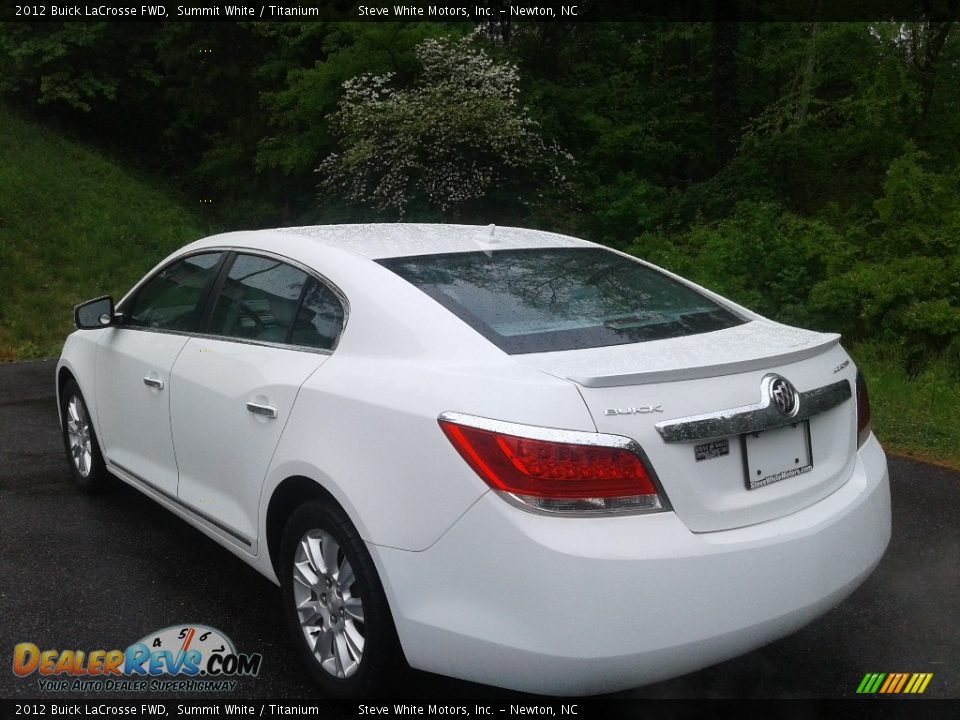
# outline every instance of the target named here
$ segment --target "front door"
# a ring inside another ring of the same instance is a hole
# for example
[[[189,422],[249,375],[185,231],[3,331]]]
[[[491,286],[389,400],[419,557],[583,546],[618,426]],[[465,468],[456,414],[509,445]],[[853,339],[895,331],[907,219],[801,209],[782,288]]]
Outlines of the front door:
[[[106,463],[129,474],[171,497],[176,497],[178,474],[169,420],[170,372],[176,359],[188,340],[186,333],[194,331],[205,296],[214,278],[222,253],[206,253],[187,257],[160,270],[145,283],[119,309],[124,315],[124,324],[106,329],[99,344],[96,362],[97,407],[101,439]]]

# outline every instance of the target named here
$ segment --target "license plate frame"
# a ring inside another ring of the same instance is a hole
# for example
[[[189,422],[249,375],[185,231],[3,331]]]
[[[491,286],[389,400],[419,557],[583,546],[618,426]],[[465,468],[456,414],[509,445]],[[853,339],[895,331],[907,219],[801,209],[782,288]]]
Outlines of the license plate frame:
[[[746,490],[751,491],[812,471],[814,463],[810,430],[810,419],[766,430],[742,435],[741,442]]]

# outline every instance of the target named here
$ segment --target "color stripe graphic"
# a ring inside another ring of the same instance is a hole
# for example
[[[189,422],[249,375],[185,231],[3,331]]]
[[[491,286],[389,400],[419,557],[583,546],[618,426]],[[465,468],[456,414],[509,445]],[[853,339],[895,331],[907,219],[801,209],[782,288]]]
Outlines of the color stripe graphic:
[[[866,673],[856,690],[856,694],[920,694],[924,693],[933,676],[933,673]]]

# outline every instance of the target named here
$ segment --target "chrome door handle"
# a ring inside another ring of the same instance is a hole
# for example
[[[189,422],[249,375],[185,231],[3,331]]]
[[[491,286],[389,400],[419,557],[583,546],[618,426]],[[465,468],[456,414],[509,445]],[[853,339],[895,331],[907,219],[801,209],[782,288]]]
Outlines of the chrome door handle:
[[[148,376],[143,378],[144,384],[149,387],[155,388],[161,390],[164,388],[164,383],[162,379]]]
[[[278,417],[278,412],[276,407],[257,403],[251,401],[246,403],[247,410],[255,414],[274,419]]]

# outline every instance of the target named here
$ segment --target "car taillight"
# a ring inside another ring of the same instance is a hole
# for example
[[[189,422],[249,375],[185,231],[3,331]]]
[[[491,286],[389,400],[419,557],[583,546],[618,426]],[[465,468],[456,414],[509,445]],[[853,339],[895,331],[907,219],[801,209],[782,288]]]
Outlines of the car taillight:
[[[545,512],[579,514],[654,511],[665,509],[660,493],[634,441],[620,436],[540,428],[445,412],[439,419],[440,427],[458,452],[486,483],[506,497],[526,508]]]
[[[866,383],[862,375],[858,372],[856,379],[857,417],[858,442],[857,447],[861,448],[871,434],[871,417],[869,399]]]

